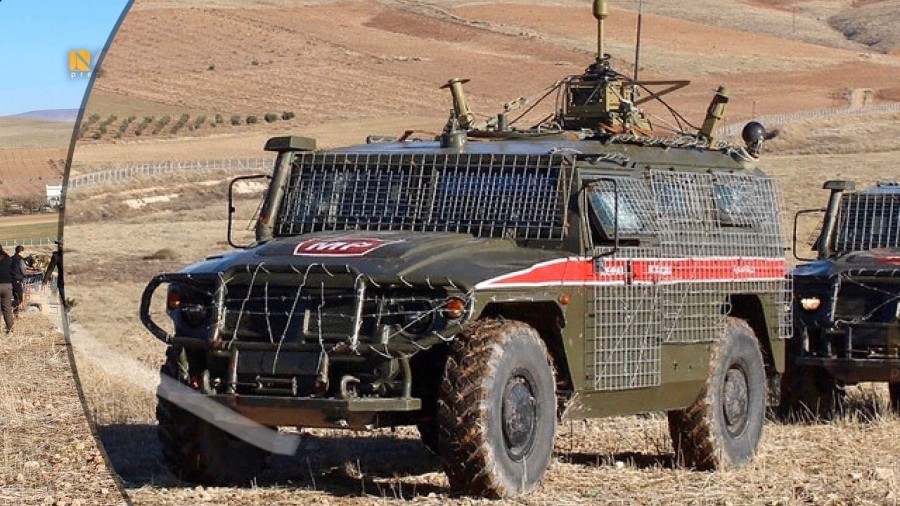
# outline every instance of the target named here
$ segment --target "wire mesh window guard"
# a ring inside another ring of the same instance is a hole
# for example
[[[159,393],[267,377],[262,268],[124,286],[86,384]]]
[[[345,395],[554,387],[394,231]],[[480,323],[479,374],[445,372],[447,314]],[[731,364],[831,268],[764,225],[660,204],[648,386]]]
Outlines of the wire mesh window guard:
[[[282,206],[282,214],[276,225],[277,235],[284,236],[327,230],[400,230],[468,233],[480,237],[504,237],[518,239],[561,239],[564,231],[565,204],[571,185],[571,173],[564,157],[559,155],[393,154],[314,154],[297,155]]]
[[[611,265],[619,265],[625,274],[621,284],[601,285],[594,288],[592,309],[593,329],[586,343],[586,366],[598,391],[654,386],[660,383],[660,346],[665,343],[691,343],[712,341],[722,335],[731,293],[769,295],[778,308],[778,338],[790,337],[790,281],[768,271],[751,276],[770,261],[783,261],[783,245],[778,214],[781,204],[772,181],[768,178],[740,174],[649,171],[644,179],[626,177],[606,178],[591,185],[588,201],[607,241],[611,239],[617,221],[620,237],[633,240],[620,246],[615,254],[607,257]],[[643,270],[640,280],[634,276],[639,264]],[[632,246],[634,238],[639,238],[641,246]],[[597,260],[597,269],[607,262]]]
[[[836,228],[835,249],[840,252],[867,250],[879,248],[900,248],[900,193],[849,193],[842,196]]]

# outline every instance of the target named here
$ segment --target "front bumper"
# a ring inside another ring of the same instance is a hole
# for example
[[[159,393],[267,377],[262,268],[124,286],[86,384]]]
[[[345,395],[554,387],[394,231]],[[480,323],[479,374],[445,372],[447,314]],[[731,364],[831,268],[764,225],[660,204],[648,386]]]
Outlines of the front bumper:
[[[900,323],[895,321],[887,323],[868,321],[851,322],[839,321],[826,328],[802,325],[795,330],[795,337],[803,340],[799,356],[795,357],[794,362],[799,365],[820,367],[826,370],[837,379],[847,383],[870,382],[900,382]]]
[[[305,398],[221,394],[208,396],[250,419],[267,426],[291,426],[315,428],[341,428],[361,430],[392,426],[411,422],[409,418],[422,409],[422,401],[417,398],[361,398],[345,399]]]
[[[355,275],[356,287],[353,291],[356,302],[351,314],[336,313],[331,315],[331,321],[343,320],[346,328],[327,334],[321,330],[313,337],[309,336],[310,329],[281,327],[276,331],[269,330],[269,339],[242,335],[243,329],[228,328],[227,313],[237,313],[238,323],[244,310],[243,305],[251,298],[241,299],[241,309],[228,308],[223,302],[224,292],[218,275],[179,273],[164,273],[153,278],[144,289],[139,312],[142,324],[158,339],[167,344],[176,344],[191,349],[232,347],[237,346],[259,349],[270,349],[277,343],[278,349],[301,351],[326,351],[332,353],[378,354],[392,356],[413,354],[451,339],[461,331],[473,313],[474,300],[467,294],[448,295],[445,287],[434,284],[421,288],[426,295],[421,300],[449,301],[454,298],[465,298],[466,309],[462,317],[445,318],[441,317],[443,305],[435,303],[428,312],[434,327],[420,333],[408,332],[400,326],[383,321],[375,324],[376,328],[371,328],[364,322],[363,309],[368,305],[377,305],[376,315],[366,313],[365,318],[385,319],[398,313],[384,309],[385,300],[396,300],[376,293],[370,301],[365,299],[366,286],[360,275]],[[169,333],[154,321],[150,309],[154,292],[163,284],[201,285],[215,294],[214,306],[210,307],[211,317],[202,327],[190,328],[176,324],[176,333]],[[266,301],[260,313],[260,328],[274,327],[274,320],[285,317],[285,312],[269,307]],[[315,319],[315,314],[307,316],[297,309],[297,317],[287,316],[288,322]],[[315,307],[319,311],[318,320],[326,318],[321,307]],[[369,332],[360,334],[363,327]]]
[[[796,363],[800,365],[821,367],[826,370],[836,379],[846,383],[871,382],[900,382],[900,358],[891,359],[883,358],[862,359],[804,356],[797,359]]]

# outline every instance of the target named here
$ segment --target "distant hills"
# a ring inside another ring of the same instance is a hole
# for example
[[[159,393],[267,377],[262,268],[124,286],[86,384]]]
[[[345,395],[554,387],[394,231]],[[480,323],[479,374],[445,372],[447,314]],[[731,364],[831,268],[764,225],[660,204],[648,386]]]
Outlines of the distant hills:
[[[49,121],[69,122],[74,123],[77,119],[79,109],[49,109],[47,110],[40,110],[30,111],[8,116],[9,117],[31,119]]]

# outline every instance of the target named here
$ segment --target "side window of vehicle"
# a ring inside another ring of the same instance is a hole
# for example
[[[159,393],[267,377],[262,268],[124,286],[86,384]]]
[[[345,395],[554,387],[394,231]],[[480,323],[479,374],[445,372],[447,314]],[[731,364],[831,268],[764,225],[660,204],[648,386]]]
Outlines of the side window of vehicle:
[[[597,188],[589,193],[589,198],[593,209],[603,229],[612,230],[617,226],[621,232],[637,232],[641,230],[643,224],[626,195],[622,193],[617,194],[615,190]]]
[[[716,220],[720,226],[747,227],[753,226],[755,222],[754,215],[754,205],[763,203],[756,202],[748,188],[721,183],[714,183],[712,188],[716,207]]]
[[[595,241],[600,240],[612,240],[616,235],[634,238],[639,235],[651,233],[655,227],[656,219],[655,207],[650,192],[642,180],[623,178],[609,178],[594,182],[586,189],[590,209],[589,216]]]
[[[653,187],[655,200],[660,217],[663,221],[670,223],[702,223],[708,221],[711,205],[710,190],[707,182],[702,179],[704,175],[687,173],[665,173],[658,176],[654,181]]]

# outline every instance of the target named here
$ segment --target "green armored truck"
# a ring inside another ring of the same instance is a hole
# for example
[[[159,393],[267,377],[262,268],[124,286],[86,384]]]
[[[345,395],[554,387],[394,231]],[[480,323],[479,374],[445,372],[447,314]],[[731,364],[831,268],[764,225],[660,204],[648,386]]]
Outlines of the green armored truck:
[[[255,244],[154,278],[144,292],[140,313],[147,329],[170,346],[162,374],[264,426],[364,429],[416,425],[426,446],[442,458],[452,489],[495,498],[513,496],[535,488],[550,465],[558,421],[666,410],[677,459],[689,468],[714,469],[743,464],[753,457],[762,434],[768,385],[783,371],[784,341],[790,330],[790,302],[775,186],[756,164],[764,133],[758,123],[744,129],[745,145],[731,145],[715,138],[728,96],[720,89],[700,130],[664,137],[638,105],[684,83],[635,81],[612,70],[601,43],[596,62],[583,73],[559,81],[554,115],[531,127],[517,127],[508,107],[485,125],[473,120],[460,78],[448,82],[454,111],[438,138],[371,139],[364,145],[319,151],[311,138],[273,137],[265,148],[278,154],[257,223]],[[267,454],[161,396],[157,412],[165,456],[177,476],[204,483],[248,482]],[[166,306],[175,331],[166,331],[150,315],[152,295],[167,284]],[[593,6],[602,32],[606,1]]]

